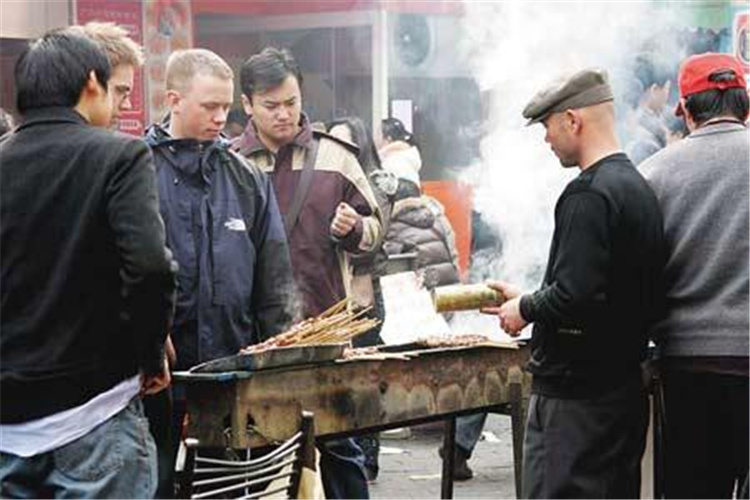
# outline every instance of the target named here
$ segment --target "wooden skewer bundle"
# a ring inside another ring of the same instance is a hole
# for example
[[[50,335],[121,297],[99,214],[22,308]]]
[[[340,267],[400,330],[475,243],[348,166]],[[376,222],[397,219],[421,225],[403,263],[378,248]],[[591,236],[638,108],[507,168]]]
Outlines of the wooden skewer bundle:
[[[349,307],[346,299],[337,303],[316,317],[309,318],[293,326],[287,331],[277,335],[260,344],[245,348],[242,352],[253,352],[275,346],[299,346],[346,342],[376,326],[380,322],[376,319],[365,318],[361,317],[371,310],[370,307],[354,312]]]

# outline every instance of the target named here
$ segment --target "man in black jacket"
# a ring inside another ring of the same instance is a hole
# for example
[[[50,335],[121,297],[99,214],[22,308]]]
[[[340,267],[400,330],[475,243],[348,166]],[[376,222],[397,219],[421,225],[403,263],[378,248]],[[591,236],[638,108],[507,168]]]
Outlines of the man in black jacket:
[[[111,95],[106,91],[111,69],[105,53],[93,41],[73,33],[54,31],[32,43],[16,64],[17,107],[24,120],[0,145],[0,243],[2,250],[0,369],[0,497],[146,498],[152,496],[156,483],[156,456],[139,396],[159,392],[170,383],[163,349],[173,308],[174,271],[165,244],[163,224],[159,216],[153,164],[147,146],[139,140],[108,131],[113,116]]]
[[[502,329],[515,336],[529,323],[534,323],[529,371],[534,374],[524,448],[523,498],[638,498],[640,485],[640,460],[644,449],[648,406],[639,366],[646,352],[648,327],[653,323],[663,297],[661,279],[665,250],[660,210],[655,195],[620,148],[616,135],[612,93],[603,70],[589,69],[560,80],[535,96],[523,112],[529,123],[542,122],[547,130],[545,138],[564,167],[578,166],[582,173],[565,188],[555,208],[555,229],[543,285],[538,291],[521,296],[512,286],[500,282],[492,285],[509,299],[503,306],[485,311],[498,314]]]

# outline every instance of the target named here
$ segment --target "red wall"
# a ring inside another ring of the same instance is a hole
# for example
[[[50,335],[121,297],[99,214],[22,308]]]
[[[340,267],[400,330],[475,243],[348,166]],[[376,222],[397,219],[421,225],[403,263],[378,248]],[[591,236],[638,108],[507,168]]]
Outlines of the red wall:
[[[469,263],[472,233],[471,223],[472,197],[472,190],[470,186],[456,181],[423,181],[421,185],[424,193],[437,199],[444,207],[455,234],[457,250],[459,257],[459,266],[462,276],[466,273]]]

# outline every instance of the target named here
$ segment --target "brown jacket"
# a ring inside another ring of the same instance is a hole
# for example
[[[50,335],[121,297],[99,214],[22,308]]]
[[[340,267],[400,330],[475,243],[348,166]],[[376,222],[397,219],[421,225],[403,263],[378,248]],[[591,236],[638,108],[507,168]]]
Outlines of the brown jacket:
[[[376,249],[382,237],[381,216],[373,191],[355,156],[356,147],[324,133],[312,130],[307,119],[303,114],[302,128],[292,143],[281,148],[275,155],[262,144],[251,121],[243,134],[234,141],[233,147],[270,176],[274,186],[281,213],[286,216],[291,207],[305,160],[314,139],[319,141],[317,156],[313,166],[313,181],[307,193],[297,222],[288,236],[295,281],[302,300],[301,312],[304,317],[317,315],[338,301],[348,296],[351,270],[347,253],[363,253]],[[363,217],[348,236],[339,240],[330,234],[330,225],[339,202],[346,202]]]

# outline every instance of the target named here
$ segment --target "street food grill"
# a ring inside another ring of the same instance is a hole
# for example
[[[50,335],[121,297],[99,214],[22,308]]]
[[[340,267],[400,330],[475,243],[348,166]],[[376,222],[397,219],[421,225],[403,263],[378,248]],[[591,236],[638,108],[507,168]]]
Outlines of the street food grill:
[[[294,429],[299,410],[315,411],[317,433],[324,435],[375,426],[387,426],[393,423],[509,402],[509,385],[514,380],[522,383],[526,392],[527,375],[521,370],[529,356],[527,347],[488,341],[471,345],[426,348],[415,343],[352,350],[345,354],[346,344],[339,344],[335,359],[320,359],[253,369],[249,362],[243,367],[239,361],[252,355],[234,356],[234,367],[229,358],[205,369],[174,374],[177,380],[187,384],[191,423],[201,442],[222,445],[226,423],[232,421],[232,438],[237,448],[261,442],[264,437],[277,438]],[[294,346],[271,349],[254,355],[282,352],[288,349],[310,352],[322,346]],[[260,434],[244,432],[249,418],[260,429]]]
[[[424,339],[406,344],[346,350],[336,359],[245,371],[175,373],[175,381],[185,385],[188,402],[188,434],[207,446],[255,447],[282,440],[299,427],[299,414],[303,410],[315,413],[317,439],[323,440],[446,419],[481,411],[496,411],[511,414],[516,463],[520,464],[523,436],[523,419],[530,389],[530,376],[522,370],[529,358],[528,346],[487,341],[481,336],[467,336],[463,341],[473,345],[431,347],[438,339]],[[270,353],[291,349],[315,349],[321,346],[293,346],[266,350]]]
[[[326,440],[437,420],[449,421],[446,436],[453,436],[456,416],[481,411],[497,411],[511,414],[516,461],[520,464],[523,416],[530,387],[530,378],[521,370],[528,358],[528,349],[515,343],[493,341],[483,335],[427,336],[405,344],[352,348],[351,339],[376,325],[378,321],[362,318],[367,310],[352,311],[346,302],[340,302],[319,316],[304,321],[262,344],[243,349],[236,355],[207,362],[175,375],[175,381],[185,385],[188,402],[189,425],[187,432],[206,446],[255,447],[282,440],[296,429],[301,410],[315,413],[317,439]],[[444,475],[442,488],[445,492],[452,488],[452,475]],[[454,447],[452,437],[443,444],[450,450]],[[521,474],[516,468],[517,482]]]

